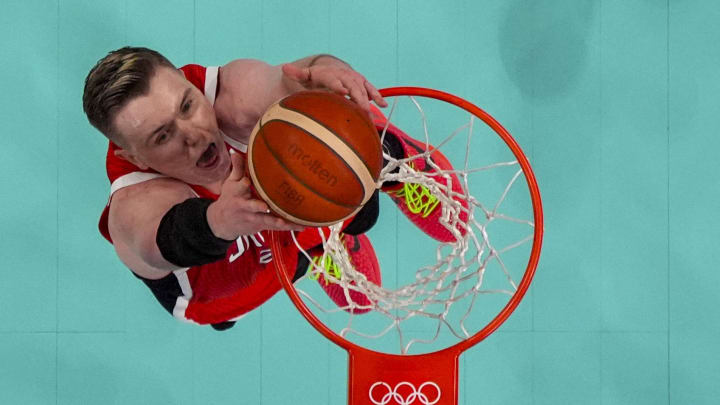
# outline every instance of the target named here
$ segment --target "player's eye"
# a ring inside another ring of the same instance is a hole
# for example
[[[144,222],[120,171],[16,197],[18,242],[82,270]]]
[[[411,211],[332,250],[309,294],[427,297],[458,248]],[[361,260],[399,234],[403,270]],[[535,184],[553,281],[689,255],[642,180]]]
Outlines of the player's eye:
[[[168,133],[166,132],[162,132],[161,134],[156,137],[156,141],[155,143],[159,145],[160,144],[164,143],[169,137]]]
[[[185,102],[182,107],[182,111],[183,113],[187,113],[189,111],[192,104],[192,100],[189,100]]]

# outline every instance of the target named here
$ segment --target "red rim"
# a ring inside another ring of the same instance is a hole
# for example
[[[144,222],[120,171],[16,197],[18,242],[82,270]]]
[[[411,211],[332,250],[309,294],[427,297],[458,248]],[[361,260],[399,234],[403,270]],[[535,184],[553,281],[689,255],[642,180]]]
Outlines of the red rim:
[[[485,327],[469,338],[459,342],[454,345],[435,352],[418,355],[408,355],[409,358],[444,352],[459,353],[478,343],[494,332],[509,316],[519,304],[530,286],[538,264],[541,249],[543,233],[543,217],[541,197],[534,173],[526,156],[517,143],[505,128],[491,116],[480,108],[461,98],[448,93],[432,89],[417,87],[396,87],[379,90],[384,97],[401,96],[418,96],[432,98],[453,104],[471,113],[481,119],[497,133],[512,151],[521,167],[529,189],[533,206],[535,228],[532,248],[526,270],[516,292],[500,312]],[[351,342],[342,337],[323,324],[305,304],[293,286],[288,272],[284,270],[286,266],[284,256],[280,254],[282,250],[281,233],[271,232],[270,245],[273,252],[274,264],[283,287],[296,307],[312,326],[327,338],[350,352],[374,352]],[[398,356],[394,354],[380,353],[389,356]]]

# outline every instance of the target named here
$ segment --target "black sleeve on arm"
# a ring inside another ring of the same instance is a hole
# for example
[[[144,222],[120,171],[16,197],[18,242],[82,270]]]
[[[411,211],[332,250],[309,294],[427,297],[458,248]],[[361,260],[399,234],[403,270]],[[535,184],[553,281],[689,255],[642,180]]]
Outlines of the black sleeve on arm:
[[[213,201],[205,198],[191,198],[174,206],[165,214],[160,223],[157,231],[156,240],[157,245],[163,257],[169,262],[181,267],[189,267],[211,263],[223,259],[229,247],[234,241],[230,241],[219,238],[214,235],[208,224],[206,215],[208,207]]]

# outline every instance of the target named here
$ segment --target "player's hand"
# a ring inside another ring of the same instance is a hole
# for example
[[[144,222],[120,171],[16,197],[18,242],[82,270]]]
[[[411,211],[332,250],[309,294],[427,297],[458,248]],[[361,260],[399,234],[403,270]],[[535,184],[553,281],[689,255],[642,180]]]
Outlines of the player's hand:
[[[370,113],[369,99],[373,101],[379,106],[384,107],[388,105],[377,89],[359,73],[349,67],[343,66],[319,64],[304,68],[300,68],[292,64],[283,64],[282,69],[285,76],[295,81],[309,89],[318,88],[326,88],[344,96],[348,96],[367,112]]]
[[[266,203],[258,199],[253,198],[250,188],[250,180],[244,173],[244,161],[241,155],[237,153],[231,153],[232,170],[229,176],[224,181],[219,198],[208,207],[207,216],[208,223],[212,231],[217,237],[228,240],[233,240],[242,235],[251,235],[263,230],[301,231],[306,227],[292,223],[271,214],[269,208]]]

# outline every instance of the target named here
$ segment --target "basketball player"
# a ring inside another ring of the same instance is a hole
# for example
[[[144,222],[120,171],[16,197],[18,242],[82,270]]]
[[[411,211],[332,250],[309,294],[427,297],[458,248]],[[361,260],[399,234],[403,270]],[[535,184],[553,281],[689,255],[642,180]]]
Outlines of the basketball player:
[[[307,89],[326,89],[349,97],[370,113],[377,125],[384,124],[384,117],[369,101],[385,106],[385,102],[373,85],[342,61],[329,55],[315,55],[278,67],[255,60],[236,60],[218,68],[187,65],[179,69],[157,52],[144,48],[125,47],[109,53],[87,75],[82,104],[90,122],[110,140],[106,163],[111,186],[110,198],[100,219],[100,232],[114,247],[119,258],[148,286],[165,309],[179,319],[200,324],[210,324],[219,331],[231,327],[236,319],[266,301],[281,288],[271,262],[272,256],[267,244],[268,230],[298,231],[303,248],[322,256],[315,246],[320,243],[316,230],[303,228],[270,214],[266,204],[251,195],[249,180],[245,175],[243,158],[251,130],[264,111],[275,101],[294,92]],[[377,193],[360,212],[344,224],[344,237],[353,262],[364,264],[357,268],[373,282],[380,283],[379,266],[370,242],[363,234],[377,219]],[[429,202],[420,214],[406,209],[402,211],[431,236],[440,239],[447,237],[438,223],[431,223],[440,212]],[[421,152],[425,145],[411,139],[397,130],[385,146],[393,155],[410,156]],[[336,284],[320,282],[322,286],[338,305],[348,305]],[[387,190],[403,210],[403,193],[400,185],[389,185]],[[296,278],[302,275],[309,263],[298,258]]]

